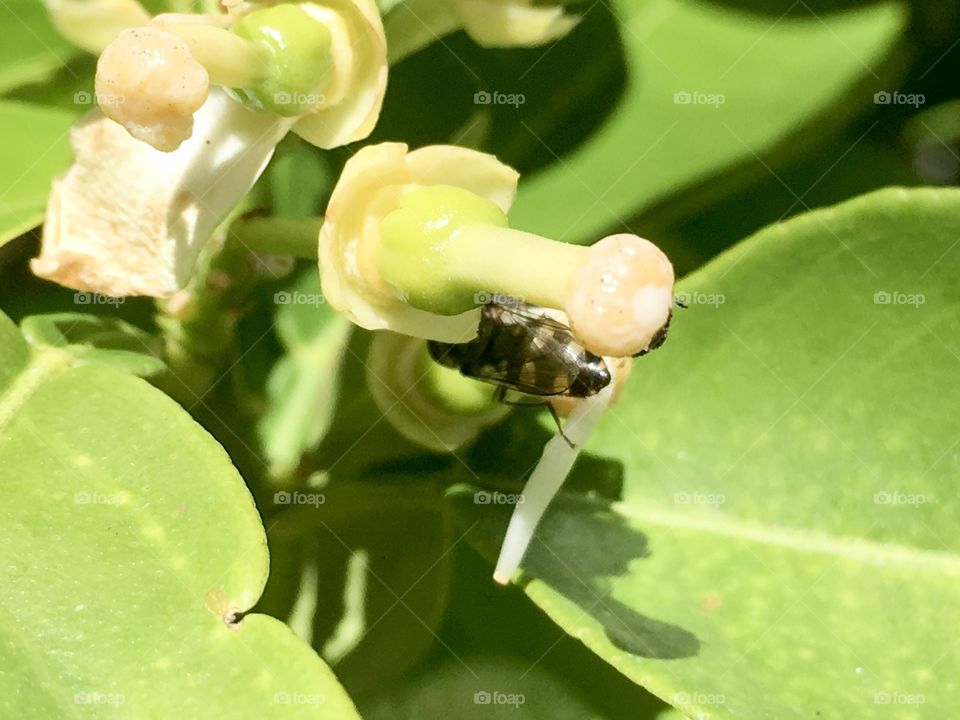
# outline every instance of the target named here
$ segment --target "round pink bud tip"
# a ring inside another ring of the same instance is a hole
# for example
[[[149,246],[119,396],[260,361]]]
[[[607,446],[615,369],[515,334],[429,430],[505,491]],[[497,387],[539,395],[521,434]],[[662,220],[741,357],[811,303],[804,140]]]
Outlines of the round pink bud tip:
[[[673,302],[674,273],[672,265],[664,253],[649,241],[632,234],[618,234],[606,237],[587,249],[583,262],[572,275],[568,286],[565,311],[573,334],[587,350],[601,356],[626,357],[647,350],[656,333],[666,324]]]
[[[165,152],[172,152],[191,136],[193,129],[193,115],[207,99],[209,84],[209,73],[192,55],[187,44],[176,35],[158,27],[148,26],[123,30],[103,52],[98,61],[95,82],[98,104],[105,115],[125,127],[131,136]]]

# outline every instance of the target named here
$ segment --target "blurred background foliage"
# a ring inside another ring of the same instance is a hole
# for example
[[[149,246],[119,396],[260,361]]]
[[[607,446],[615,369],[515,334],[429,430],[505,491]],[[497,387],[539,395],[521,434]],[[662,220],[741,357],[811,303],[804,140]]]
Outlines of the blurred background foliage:
[[[630,231],[658,241],[685,275],[765,225],[888,185],[957,185],[960,175],[960,5],[949,0],[894,2],[731,0],[621,0],[611,3],[585,1],[572,6],[584,19],[568,37],[547,48],[484,51],[458,32],[393,68],[383,114],[371,141],[401,140],[413,147],[448,141],[494,153],[523,174],[512,220],[517,226],[572,242],[587,243],[609,232]],[[292,289],[319,293],[313,266],[303,262],[299,271],[278,280],[266,275],[236,313],[236,340],[220,360],[226,373],[190,410],[228,450],[258,500],[271,543],[273,573],[259,608],[288,621],[327,658],[368,718],[474,717],[643,719],[673,712],[552,624],[515,586],[503,591],[489,583],[490,566],[437,510],[451,475],[463,474],[459,457],[427,455],[380,421],[362,377],[368,337],[329,312],[273,303],[274,293]],[[50,180],[70,162],[66,131],[72,121],[89,109],[95,63],[58,38],[34,0],[9,0],[0,7],[0,230],[0,305],[16,322],[29,313],[78,311],[73,292],[35,279],[29,272]],[[289,218],[321,215],[340,169],[356,147],[326,153],[289,136],[255,190],[252,205]],[[280,517],[271,495],[293,486],[318,488],[340,499],[318,512]],[[477,686],[512,687],[529,699],[519,710],[461,702]],[[155,333],[153,302],[131,298],[101,311]],[[527,414],[496,436],[538,448],[547,434]],[[618,497],[619,469],[598,463],[591,490]],[[522,95],[519,106],[476,104],[479,91]],[[877,92],[923,95],[917,106],[875,103]],[[684,104],[676,93],[723,94],[721,105]],[[482,473],[485,438],[468,462]],[[470,678],[457,658],[468,658]]]

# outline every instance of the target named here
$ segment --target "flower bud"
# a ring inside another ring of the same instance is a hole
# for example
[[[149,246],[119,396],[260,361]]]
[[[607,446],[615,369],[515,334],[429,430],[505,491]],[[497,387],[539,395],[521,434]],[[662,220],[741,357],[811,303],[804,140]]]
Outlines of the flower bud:
[[[493,392],[490,386],[463,376],[458,372],[434,362],[429,356],[424,340],[389,332],[377,332],[372,339],[367,360],[367,384],[373,398],[386,419],[402,435],[411,441],[438,452],[450,452],[474,440],[484,428],[501,420],[510,410],[509,406],[495,402]]]
[[[485,47],[529,47],[543,45],[563,37],[578,23],[579,17],[565,15],[563,5],[534,5],[528,0],[454,0],[465,31],[478,44]]]
[[[563,1],[552,5],[538,1],[535,5],[532,0],[407,0],[401,3],[391,2],[385,19],[391,60],[397,61],[421,49],[448,34],[461,29],[478,44],[484,47],[536,47],[555,41],[567,34],[579,21],[579,17],[565,14]]]
[[[297,4],[307,15],[326,26],[331,37],[332,72],[319,97],[294,126],[293,131],[315,146],[326,149],[335,148],[366,138],[372,131],[378,119],[386,90],[388,70],[386,40],[380,14],[373,0],[328,0],[324,2],[305,2]]]
[[[55,28],[66,38],[81,48],[97,55],[124,29],[146,25],[150,20],[150,15],[137,0],[43,0]]]
[[[377,266],[381,239],[380,224],[387,215],[398,208],[402,197],[416,188],[441,185],[457,187],[484,198],[505,213],[512,202],[518,177],[516,172],[489,155],[453,146],[431,146],[410,153],[402,143],[385,143],[363,148],[347,162],[328,205],[325,220],[319,235],[319,256],[324,295],[334,308],[346,314],[353,322],[368,329],[388,329],[408,335],[448,342],[464,342],[475,335],[479,319],[479,311],[473,310],[456,315],[447,316],[412,307],[382,277]]]

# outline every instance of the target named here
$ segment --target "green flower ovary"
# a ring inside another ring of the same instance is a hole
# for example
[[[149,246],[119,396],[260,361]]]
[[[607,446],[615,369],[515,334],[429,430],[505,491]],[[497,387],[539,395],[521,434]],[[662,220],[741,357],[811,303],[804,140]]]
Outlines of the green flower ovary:
[[[478,305],[476,294],[479,289],[469,281],[469,269],[460,267],[462,256],[457,240],[458,231],[465,226],[507,228],[507,218],[497,205],[467,190],[455,186],[436,185],[413,189],[400,199],[398,208],[386,215],[379,225],[380,241],[377,254],[377,270],[383,279],[394,288],[405,301],[414,307],[444,315],[455,315]]]
[[[257,86],[246,91],[262,106],[282,116],[297,116],[323,102],[323,90],[333,71],[332,42],[330,30],[295,4],[284,4],[252,12],[239,19],[231,28],[234,33],[261,46],[270,59],[268,76]]]

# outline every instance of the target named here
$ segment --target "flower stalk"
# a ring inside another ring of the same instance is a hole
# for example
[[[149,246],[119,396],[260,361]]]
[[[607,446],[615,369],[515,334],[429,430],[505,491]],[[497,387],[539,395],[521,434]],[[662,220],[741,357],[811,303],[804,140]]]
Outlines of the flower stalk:
[[[196,271],[186,287],[167,298],[157,301],[156,323],[161,330],[165,345],[164,358],[176,382],[171,383],[170,392],[191,405],[197,403],[213,386],[231,356],[230,351],[234,348],[236,326],[250,308],[250,295],[263,281],[275,281],[284,270],[242,243],[225,238],[222,230],[215,234],[213,243],[201,257]],[[287,260],[290,269],[294,264]]]
[[[296,218],[257,216],[243,216],[231,224],[227,244],[236,244],[256,252],[277,255],[284,255],[317,261],[317,237],[323,222],[322,218]]]

